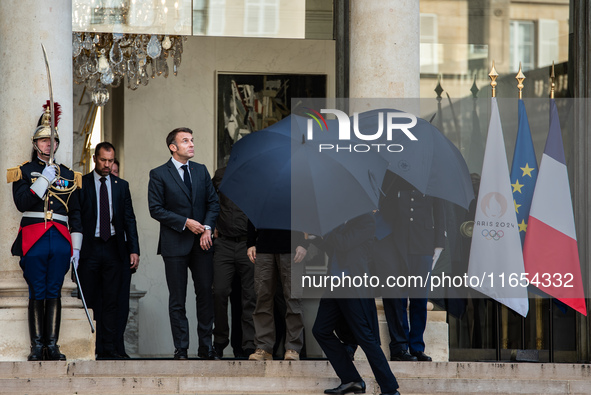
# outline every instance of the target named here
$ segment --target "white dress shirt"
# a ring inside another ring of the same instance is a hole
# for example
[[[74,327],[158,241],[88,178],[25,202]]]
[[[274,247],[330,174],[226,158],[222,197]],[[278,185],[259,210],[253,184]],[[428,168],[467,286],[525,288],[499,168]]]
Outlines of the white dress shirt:
[[[176,168],[182,180],[184,181],[184,171],[181,167],[184,165],[186,165],[190,178],[190,171],[188,162],[185,164],[182,163],[171,157],[172,162]]]

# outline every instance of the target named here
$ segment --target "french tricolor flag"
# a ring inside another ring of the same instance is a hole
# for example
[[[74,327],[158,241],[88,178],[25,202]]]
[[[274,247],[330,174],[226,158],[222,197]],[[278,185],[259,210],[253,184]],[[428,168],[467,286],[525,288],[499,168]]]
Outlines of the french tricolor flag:
[[[524,257],[525,271],[531,284],[586,316],[586,306],[578,252],[572,203],[559,119],[555,100],[550,100],[550,127],[540,166],[532,202],[524,246]]]

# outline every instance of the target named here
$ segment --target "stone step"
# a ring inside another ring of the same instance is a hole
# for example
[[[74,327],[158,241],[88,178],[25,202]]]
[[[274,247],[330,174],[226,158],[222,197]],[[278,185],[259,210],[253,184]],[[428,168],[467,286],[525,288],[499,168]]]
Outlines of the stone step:
[[[261,362],[225,360],[221,361],[127,360],[121,361],[21,362],[0,362],[0,394],[224,394],[322,394],[324,389],[337,386],[339,382],[329,363],[323,360],[310,360],[294,362],[277,361]],[[540,364],[453,362],[391,362],[391,367],[399,382],[401,394],[591,394],[591,365],[579,364]],[[368,394],[380,393],[367,361],[356,361],[356,365],[366,381]]]

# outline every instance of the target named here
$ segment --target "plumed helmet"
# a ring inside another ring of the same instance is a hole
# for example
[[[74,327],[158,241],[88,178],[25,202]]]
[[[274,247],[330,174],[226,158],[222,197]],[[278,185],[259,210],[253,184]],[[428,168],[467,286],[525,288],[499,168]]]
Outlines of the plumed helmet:
[[[35,141],[39,139],[47,138],[51,138],[51,117],[50,102],[48,99],[47,104],[43,105],[44,111],[38,122],[37,128],[36,128],[33,136],[31,141]],[[55,141],[59,142],[58,126],[59,118],[61,114],[61,107],[58,102],[54,102],[55,116],[55,123],[54,121],[55,129]]]

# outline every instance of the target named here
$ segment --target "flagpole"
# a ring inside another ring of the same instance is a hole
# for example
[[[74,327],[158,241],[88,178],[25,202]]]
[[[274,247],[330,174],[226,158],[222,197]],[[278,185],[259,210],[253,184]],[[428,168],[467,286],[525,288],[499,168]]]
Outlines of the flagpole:
[[[498,362],[501,361],[501,338],[500,334],[501,330],[500,319],[500,313],[501,305],[498,301],[494,301],[496,308],[496,315],[495,313],[496,321],[495,329],[496,337],[496,359]]]
[[[554,306],[553,298],[550,298],[549,301],[549,355],[549,361],[550,363],[554,363],[554,351],[553,330],[553,304]]]
[[[553,323],[553,311],[554,299],[550,297],[549,304],[550,304],[549,309],[549,362],[552,363],[554,362],[554,356]],[[550,78],[551,82],[550,87],[550,99],[554,101],[555,95],[555,79],[554,60],[551,67],[551,74]]]
[[[522,101],[522,90],[524,86],[523,82],[526,78],[522,71],[522,66],[520,61],[518,73],[515,78],[518,82],[517,86],[518,90],[518,99]],[[524,350],[526,349],[525,338],[525,317],[521,316],[521,349]],[[528,298],[528,302],[529,304],[529,300]]]
[[[501,321],[500,323],[501,313],[500,315],[501,304],[497,301],[495,301],[496,309],[496,329],[496,357],[497,361],[501,361],[501,340],[500,336],[501,330]],[[492,80],[490,84],[492,88],[492,98],[496,98],[496,88],[497,84],[496,80],[498,75],[494,66],[494,59],[492,62],[492,67],[488,77]]]

